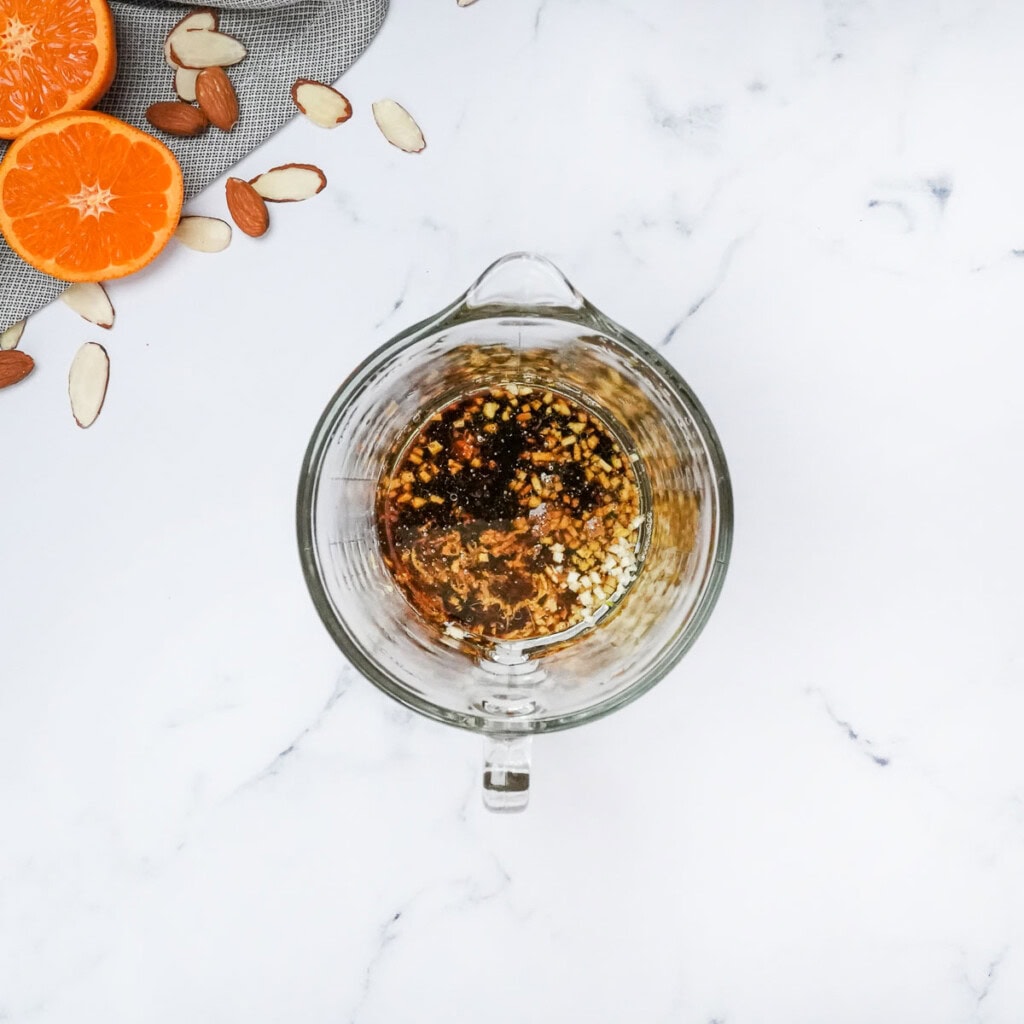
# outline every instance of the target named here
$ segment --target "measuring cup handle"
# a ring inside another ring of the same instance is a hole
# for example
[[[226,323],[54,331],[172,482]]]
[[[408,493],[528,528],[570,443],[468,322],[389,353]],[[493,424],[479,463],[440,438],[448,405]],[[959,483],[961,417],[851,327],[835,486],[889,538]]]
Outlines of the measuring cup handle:
[[[489,736],[484,739],[483,801],[487,809],[498,812],[511,812],[525,810],[529,800],[531,756],[531,736]]]

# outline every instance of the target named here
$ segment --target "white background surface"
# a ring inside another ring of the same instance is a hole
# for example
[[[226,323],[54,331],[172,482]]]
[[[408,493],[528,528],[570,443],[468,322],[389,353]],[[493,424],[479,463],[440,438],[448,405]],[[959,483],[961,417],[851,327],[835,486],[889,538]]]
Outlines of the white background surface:
[[[1024,190],[1021,186],[1024,8],[1011,0],[726,0],[478,0],[395,0],[382,33],[340,83],[357,113],[331,133],[297,119],[240,167],[243,177],[287,161],[321,164],[329,188],[309,203],[273,209],[272,232],[211,257],[176,248],[139,276],[110,286],[118,323],[101,333],[58,304],[32,318],[21,345],[39,364],[32,378],[0,395],[0,830],[0,1020],[14,1022],[567,1022],[699,1024],[1014,1024],[1024,1019],[1024,806],[1021,487]],[[300,460],[321,407],[356,363],[395,332],[453,300],[493,258],[520,248],[547,254],[597,306],[667,353],[709,409],[730,460],[738,514],[732,566],[716,613],[686,661],[648,696],[608,720],[536,742],[533,802],[523,817],[489,816],[479,801],[480,740],[404,712],[344,665],[307,600],[295,548],[292,510]],[[102,340],[113,360],[108,401],[95,427],[79,431],[66,405],[66,368],[84,340]],[[403,102],[424,127],[428,150],[406,156],[378,136],[368,105],[386,95]],[[225,215],[220,182],[191,204],[191,212]]]

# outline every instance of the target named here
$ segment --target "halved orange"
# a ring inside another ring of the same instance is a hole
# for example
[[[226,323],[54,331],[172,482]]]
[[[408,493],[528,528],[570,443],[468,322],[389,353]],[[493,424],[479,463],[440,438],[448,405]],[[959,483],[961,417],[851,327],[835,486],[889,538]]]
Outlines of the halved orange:
[[[133,273],[152,261],[168,242],[178,224],[183,198],[183,175],[174,154],[156,138],[109,115],[87,110],[58,115],[40,123],[12,142],[0,165],[0,230],[13,250],[27,262],[47,274],[69,281],[103,281]]]
[[[116,66],[116,49],[113,21],[106,0],[0,0],[0,138],[15,138],[39,121],[59,113],[92,107],[106,91],[113,79]]]

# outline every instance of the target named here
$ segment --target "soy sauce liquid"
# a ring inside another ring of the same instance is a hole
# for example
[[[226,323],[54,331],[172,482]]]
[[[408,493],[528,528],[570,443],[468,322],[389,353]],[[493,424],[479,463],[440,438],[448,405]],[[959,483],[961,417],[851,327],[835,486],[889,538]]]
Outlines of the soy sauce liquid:
[[[563,392],[510,382],[464,395],[434,414],[411,436],[377,486],[377,523],[385,561],[401,591],[422,616],[440,629],[500,640],[529,640],[555,635],[597,618],[624,595],[640,568],[641,494],[634,461],[601,419]]]

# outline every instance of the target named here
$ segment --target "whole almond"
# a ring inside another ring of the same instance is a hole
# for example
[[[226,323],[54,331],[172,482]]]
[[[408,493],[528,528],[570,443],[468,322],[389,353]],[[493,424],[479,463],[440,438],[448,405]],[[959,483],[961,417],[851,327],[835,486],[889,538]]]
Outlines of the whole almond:
[[[151,104],[146,111],[146,119],[154,127],[170,135],[184,137],[193,137],[203,133],[208,128],[209,122],[205,113],[196,107],[180,101],[162,101]]]
[[[16,349],[0,351],[0,390],[20,381],[29,375],[34,368],[34,362],[30,356]]]
[[[292,101],[303,114],[320,127],[332,128],[348,120],[352,115],[352,106],[345,96],[333,88],[315,80],[298,79],[291,88]]]
[[[238,121],[239,109],[237,94],[226,72],[220,67],[209,67],[201,70],[198,75],[195,88],[196,96],[200,108],[214,126],[225,132],[230,131]]]
[[[269,212],[264,200],[250,183],[239,178],[231,177],[226,181],[226,199],[229,212],[239,230],[252,237],[261,237],[269,228]]]

